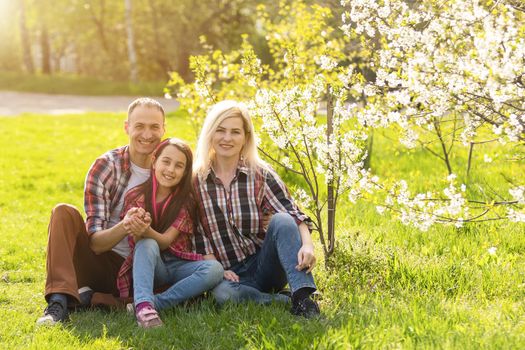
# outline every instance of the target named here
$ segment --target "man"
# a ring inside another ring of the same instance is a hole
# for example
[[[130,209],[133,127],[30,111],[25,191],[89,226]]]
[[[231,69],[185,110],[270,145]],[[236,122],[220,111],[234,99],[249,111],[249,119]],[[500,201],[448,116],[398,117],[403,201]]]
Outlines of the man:
[[[42,317],[37,320],[37,324],[54,324],[68,319],[67,306],[83,305],[110,304],[117,301],[112,295],[118,295],[116,277],[121,265],[129,252],[127,237],[130,219],[120,219],[125,193],[130,189],[144,182],[149,177],[151,161],[150,155],[159,143],[165,131],[165,119],[164,110],[159,102],[148,98],[139,98],[129,105],[127,119],[124,126],[129,138],[129,145],[109,151],[100,157],[93,163],[86,176],[84,196],[84,204],[87,217],[85,223],[77,208],[66,204],[59,204],[53,209],[48,230],[49,234],[47,253],[47,276],[45,294],[48,305]]]

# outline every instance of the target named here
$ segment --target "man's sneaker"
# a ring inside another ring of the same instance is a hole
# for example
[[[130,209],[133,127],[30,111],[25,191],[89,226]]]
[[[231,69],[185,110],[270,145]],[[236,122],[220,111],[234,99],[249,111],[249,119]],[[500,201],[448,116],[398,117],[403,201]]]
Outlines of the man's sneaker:
[[[81,288],[78,291],[80,302],[80,306],[84,308],[90,307],[91,305],[91,300],[94,292],[93,291],[90,287],[86,286]]]
[[[320,315],[320,310],[318,304],[313,300],[309,298],[305,298],[298,301],[294,301],[292,305],[291,312],[293,315],[306,317],[307,318],[311,318],[316,317]]]
[[[147,306],[139,310],[136,315],[138,325],[142,328],[146,329],[159,327],[163,325],[163,323],[158,314],[156,310],[150,306]]]
[[[288,289],[284,288],[286,289],[283,289],[279,291],[278,290],[278,294],[286,296],[290,298],[292,298],[292,292]]]
[[[61,303],[57,302],[51,302],[48,306],[44,311],[44,315],[37,320],[36,325],[54,325],[59,322],[63,322],[67,321],[69,317],[68,314],[67,308],[62,305]]]

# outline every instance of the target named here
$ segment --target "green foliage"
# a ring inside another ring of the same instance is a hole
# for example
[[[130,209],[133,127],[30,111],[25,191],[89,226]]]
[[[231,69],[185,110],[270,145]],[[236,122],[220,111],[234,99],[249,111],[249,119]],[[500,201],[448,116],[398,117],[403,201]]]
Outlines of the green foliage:
[[[3,243],[0,247],[0,348],[5,349],[147,349],[389,349],[396,348],[485,349],[521,348],[525,342],[525,329],[522,321],[525,316],[525,238],[523,226],[509,223],[480,224],[457,230],[451,227],[435,227],[424,233],[376,214],[374,206],[363,201],[351,207],[344,200],[340,205],[342,215],[337,223],[339,239],[331,267],[316,267],[315,278],[322,296],[320,301],[323,317],[319,320],[307,321],[293,317],[283,305],[260,306],[249,304],[216,308],[209,299],[197,304],[176,308],[160,314],[167,326],[161,329],[147,331],[139,330],[134,319],[123,311],[90,311],[73,313],[71,323],[57,328],[35,328],[34,324],[44,308],[45,254],[49,213],[55,203],[66,202],[82,207],[83,178],[92,161],[106,150],[125,144],[127,139],[122,130],[123,114],[93,114],[55,116],[33,115],[0,118],[1,133],[0,221]],[[412,168],[421,163],[428,167],[432,166],[424,152],[413,152],[410,157],[403,157],[390,147],[384,146],[377,149],[377,166],[380,172],[394,171],[391,163],[402,162],[397,175],[408,178]],[[167,116],[167,135],[186,138],[191,132],[191,122],[182,114]],[[376,135],[379,144],[388,144],[388,138]],[[489,252],[490,247],[498,248],[493,256]]]
[[[28,71],[23,62],[24,45],[29,48],[36,72],[42,72],[44,58],[50,62],[52,74],[66,72],[103,79],[125,80],[129,77],[130,64],[128,54],[124,1],[91,0],[87,1],[59,0],[16,0],[18,1],[0,1],[0,70]],[[187,80],[191,78],[189,67],[189,55],[202,52],[198,37],[205,35],[215,47],[226,49],[239,45],[241,33],[255,33],[255,15],[256,4],[270,2],[265,0],[238,0],[203,2],[187,0],[150,0],[146,1],[132,1],[131,21],[134,34],[134,43],[137,59],[139,78],[143,80],[164,80],[168,71],[176,71]],[[24,39],[21,33],[22,24],[19,20],[23,9],[25,13],[25,26],[28,36]],[[41,55],[45,47],[49,48],[49,55]],[[43,35],[44,30],[48,32],[47,41]]]
[[[32,75],[14,72],[0,71],[0,90],[57,94],[90,95],[95,96],[102,95],[106,96],[117,95],[144,96],[161,96],[163,90],[164,82],[160,81],[154,82],[141,82],[136,84],[125,82],[112,81],[72,75]]]

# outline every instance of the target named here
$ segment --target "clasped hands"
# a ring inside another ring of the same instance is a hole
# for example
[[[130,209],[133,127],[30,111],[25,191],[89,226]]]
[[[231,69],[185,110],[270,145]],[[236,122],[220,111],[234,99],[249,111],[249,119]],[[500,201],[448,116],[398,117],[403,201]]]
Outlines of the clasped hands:
[[[136,207],[132,207],[126,214],[123,220],[123,226],[127,233],[127,234],[132,235],[135,242],[143,238],[145,234],[150,226],[152,221],[151,215],[142,208]]]

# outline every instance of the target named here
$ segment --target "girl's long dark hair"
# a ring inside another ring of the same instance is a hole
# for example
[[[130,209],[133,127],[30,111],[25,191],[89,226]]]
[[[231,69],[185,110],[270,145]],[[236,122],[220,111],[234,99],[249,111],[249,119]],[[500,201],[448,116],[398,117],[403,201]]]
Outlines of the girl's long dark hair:
[[[172,224],[182,208],[186,208],[190,216],[193,223],[193,228],[195,232],[198,217],[194,190],[192,182],[192,172],[193,156],[190,147],[182,140],[175,138],[168,138],[160,143],[152,154],[153,159],[152,161],[150,178],[139,187],[139,193],[144,195],[145,201],[145,210],[150,213],[152,220],[151,227],[158,232],[162,233],[166,231]],[[170,145],[175,147],[185,155],[186,159],[186,165],[183,176],[178,184],[172,188],[173,196],[158,221],[154,218],[153,204],[153,180],[155,176],[155,172],[153,166],[156,160],[162,153],[165,148]]]

